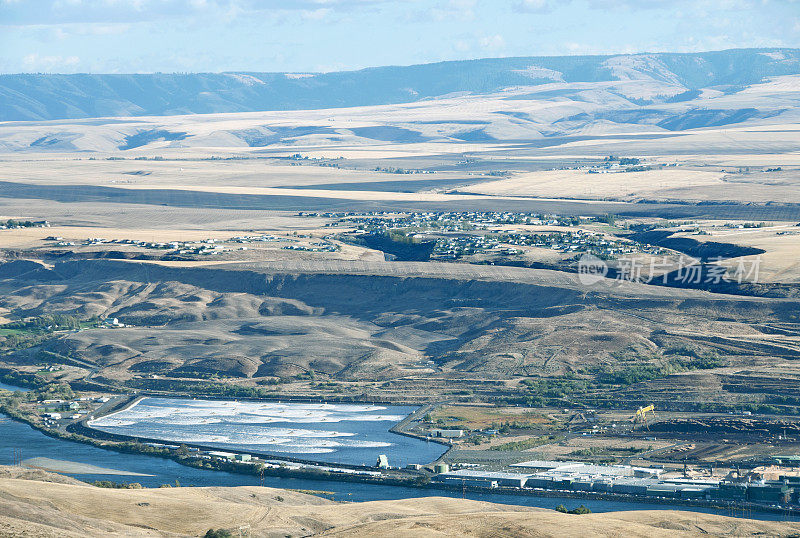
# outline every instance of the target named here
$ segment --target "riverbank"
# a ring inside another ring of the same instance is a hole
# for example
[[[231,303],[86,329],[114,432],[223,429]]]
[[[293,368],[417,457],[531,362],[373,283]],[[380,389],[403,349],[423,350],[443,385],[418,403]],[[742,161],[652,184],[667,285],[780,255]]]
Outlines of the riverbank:
[[[34,457],[22,461],[22,466],[29,468],[38,469],[50,472],[66,474],[89,474],[138,477],[153,476],[147,474],[101,467],[89,464],[49,458],[45,457]]]
[[[800,516],[797,512],[783,509],[718,502],[714,503],[608,494],[545,490],[518,490],[510,488],[491,488],[452,486],[433,484],[418,484],[388,479],[375,479],[342,476],[284,468],[264,470],[263,476],[247,466],[230,463],[210,467],[173,457],[166,457],[146,451],[138,452],[105,445],[94,447],[89,443],[78,443],[91,451],[100,448],[131,457],[138,461],[149,456],[160,456],[155,458],[188,471],[180,474],[180,482],[185,485],[243,484],[266,485],[296,489],[334,491],[340,500],[371,500],[434,496],[461,497],[513,505],[546,507],[552,509],[561,504],[572,507],[584,503],[594,511],[652,510],[669,506],[704,512],[759,519],[774,520]],[[91,476],[90,480],[105,479],[115,480],[114,476]],[[197,472],[207,477],[206,481],[197,483]],[[56,436],[49,436],[55,441],[66,442],[71,440],[61,440]],[[171,480],[155,478],[168,485]],[[141,477],[137,477],[136,482],[147,482]],[[21,426],[27,424],[21,421],[13,421]],[[143,469],[137,468],[138,474],[144,474]],[[43,433],[38,428],[30,432]],[[98,457],[91,456],[93,461]]]
[[[327,464],[312,460],[281,455],[262,454],[263,460],[254,462],[230,461],[190,452],[189,447],[207,453],[220,448],[196,443],[180,443],[184,446],[167,446],[163,439],[153,439],[108,433],[92,428],[86,424],[89,418],[70,424],[62,430],[47,427],[11,406],[7,397],[0,407],[0,411],[48,436],[66,441],[78,442],[121,453],[153,456],[172,461],[183,466],[210,472],[223,472],[263,479],[267,476],[283,479],[300,479],[331,483],[352,483],[419,491],[418,495],[428,495],[422,491],[449,491],[455,494],[500,495],[513,504],[520,504],[519,500],[527,498],[553,498],[627,503],[633,505],[644,503],[662,506],[678,506],[700,508],[711,510],[749,510],[763,513],[800,515],[796,509],[762,505],[748,502],[649,496],[606,492],[493,487],[467,483],[455,484],[430,483],[431,473],[412,469],[378,469],[366,465]],[[139,394],[121,397],[104,404],[93,417],[106,416],[128,409],[147,396]],[[414,416],[426,410],[423,406],[393,426],[413,420]]]
[[[156,456],[197,470],[237,474],[257,478],[263,481],[265,477],[306,480],[329,483],[354,483],[366,486],[394,488],[405,491],[414,490],[423,496],[437,492],[448,492],[454,496],[470,494],[481,496],[499,496],[508,504],[529,504],[523,500],[537,498],[582,501],[596,501],[618,503],[634,507],[644,504],[658,506],[670,506],[700,509],[704,511],[720,511],[758,517],[758,514],[785,517],[800,517],[799,510],[748,503],[651,497],[608,493],[490,487],[484,487],[468,484],[455,486],[429,483],[422,474],[404,476],[396,471],[379,477],[362,475],[337,473],[315,468],[268,467],[228,461],[204,460],[179,454],[174,450],[143,445],[138,439],[122,437],[120,442],[110,443],[76,434],[61,435],[58,431],[38,427],[27,420],[15,418],[49,436],[68,441],[75,441],[92,445],[98,448],[113,450],[125,454],[136,454],[146,456]],[[318,462],[300,460],[310,465],[321,466]],[[357,465],[359,471],[367,468]]]
[[[440,404],[427,403],[419,407],[412,413],[408,415],[389,429],[390,432],[424,441],[437,443],[447,446],[449,451],[452,447],[452,442],[446,439],[434,438],[407,431],[406,428],[411,422],[419,420]],[[447,453],[446,451],[439,459],[443,458]]]
[[[97,448],[89,444],[62,440],[47,436],[23,423],[0,417],[0,461],[10,461],[15,452],[24,459],[58,454],[59,459],[150,475],[129,480],[113,475],[78,474],[73,476],[85,482],[103,481],[140,483],[144,488],[158,488],[162,485],[203,486],[261,486],[291,490],[326,491],[325,497],[348,502],[377,501],[423,497],[438,497],[463,498],[500,504],[534,507],[552,510],[561,504],[573,509],[583,503],[594,512],[614,512],[636,510],[660,510],[664,507],[658,504],[621,502],[606,500],[576,500],[564,497],[511,495],[503,493],[432,489],[332,480],[316,480],[312,478],[261,476],[198,468],[178,463],[170,459]],[[695,512],[747,516],[747,513],[694,507],[688,509]],[[785,516],[760,512],[749,516],[764,520],[784,520]]]

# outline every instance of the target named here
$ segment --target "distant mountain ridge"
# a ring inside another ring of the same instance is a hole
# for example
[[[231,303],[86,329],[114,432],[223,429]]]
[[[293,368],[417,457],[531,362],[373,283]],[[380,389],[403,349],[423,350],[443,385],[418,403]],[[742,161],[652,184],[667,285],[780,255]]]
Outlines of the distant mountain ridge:
[[[574,83],[625,80],[649,80],[684,88],[688,97],[701,88],[715,88],[725,92],[736,91],[771,76],[800,74],[800,49],[742,49],[697,53],[664,53],[621,55],[498,58],[403,66],[380,67],[346,72],[308,73],[89,74],[22,74],[0,75],[0,121],[34,121],[119,116],[167,115],[314,109],[405,103],[459,93],[475,94],[496,92],[509,87],[532,86],[556,82]]]

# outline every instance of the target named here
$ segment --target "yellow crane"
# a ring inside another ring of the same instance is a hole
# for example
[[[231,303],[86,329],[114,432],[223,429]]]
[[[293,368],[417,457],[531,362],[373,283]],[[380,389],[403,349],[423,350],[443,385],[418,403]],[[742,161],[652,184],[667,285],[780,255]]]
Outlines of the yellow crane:
[[[633,420],[634,424],[640,422],[645,425],[646,428],[649,429],[647,422],[647,413],[650,413],[655,418],[654,405],[651,404],[645,407],[639,407],[634,416],[633,415]]]

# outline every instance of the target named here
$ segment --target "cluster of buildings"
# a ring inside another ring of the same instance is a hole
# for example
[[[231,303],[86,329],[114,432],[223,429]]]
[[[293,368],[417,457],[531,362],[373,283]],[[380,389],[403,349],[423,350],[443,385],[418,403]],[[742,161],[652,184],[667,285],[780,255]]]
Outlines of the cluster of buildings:
[[[328,226],[356,226],[373,231],[384,231],[397,228],[416,228],[455,232],[471,229],[484,229],[500,225],[530,225],[573,226],[581,222],[580,218],[524,212],[481,212],[471,211],[449,212],[409,212],[372,211],[363,213],[353,212],[300,212],[297,216],[339,219]]]
[[[333,252],[338,250],[338,246],[334,243],[325,240],[321,241],[311,241],[308,245],[298,244],[298,239],[283,237],[278,237],[266,234],[261,235],[239,236],[231,238],[229,242],[244,244],[262,242],[276,242],[293,243],[282,247],[285,250],[293,250],[315,252]],[[305,235],[301,235],[297,237],[309,238]]]
[[[641,159],[633,157],[618,157],[610,156],[601,163],[589,166],[581,166],[577,168],[590,174],[617,173],[646,171],[652,169],[651,165],[644,164]],[[676,166],[676,162],[667,166]],[[663,167],[666,165],[662,164],[658,167]]]
[[[435,483],[452,486],[501,487],[509,488],[622,494],[642,497],[715,500],[728,501],[746,501],[767,504],[787,504],[800,502],[800,476],[781,476],[774,480],[723,479],[662,478],[660,469],[636,467],[624,465],[597,465],[578,462],[530,461],[512,465],[514,467],[531,471],[526,473],[461,469],[452,471],[445,468],[431,480]]]
[[[46,426],[54,426],[58,420],[67,419],[75,420],[81,418],[88,412],[98,404],[102,404],[107,402],[111,399],[103,396],[99,397],[91,397],[85,396],[70,401],[58,399],[51,399],[43,400],[38,408],[38,411],[42,420]]]
[[[438,239],[434,252],[436,257],[451,258],[489,251],[505,255],[521,254],[522,250],[514,247],[521,246],[544,248],[566,253],[588,253],[608,259],[627,254],[640,253],[660,254],[666,251],[662,248],[609,238],[601,234],[579,229],[575,231],[565,232],[546,232],[529,234],[516,232],[505,232],[496,236],[472,235],[463,234],[458,236]]]
[[[243,244],[265,242],[297,242],[297,240],[291,238],[279,237],[267,234],[258,234],[260,235],[237,236],[230,239],[230,242]]]
[[[574,227],[585,222],[603,220],[596,218],[567,217],[521,212],[416,212],[400,213],[380,211],[362,213],[299,213],[298,216],[313,216],[339,219],[325,226],[344,226],[355,227],[363,233],[384,233],[405,229],[407,235],[423,239],[431,239],[426,234],[453,234],[436,237],[436,245],[432,254],[434,258],[449,259],[480,253],[494,253],[502,255],[516,255],[522,252],[521,247],[535,247],[551,249],[563,253],[590,253],[602,258],[611,259],[629,254],[642,253],[658,255],[667,252],[662,248],[610,237],[603,234],[580,229],[568,231],[537,232],[507,231],[507,225],[553,226]]]
[[[104,244],[113,244],[130,245],[142,248],[158,250],[171,250],[178,254],[216,254],[224,250],[221,246],[217,245],[218,240],[214,239],[207,239],[196,241],[180,241],[158,242],[150,242],[142,240],[124,239],[114,239],[110,240],[102,238],[90,238],[81,243],[85,246],[92,246]],[[69,243],[71,246],[75,243]]]
[[[232,250],[224,247],[222,243],[234,243],[244,245],[252,243],[278,242],[291,243],[298,243],[298,239],[262,234],[257,235],[239,236],[227,240],[207,239],[192,241],[180,241],[152,242],[143,240],[92,238],[85,239],[81,244],[85,246],[92,246],[110,244],[129,245],[141,248],[156,250],[167,250],[179,255],[214,255]],[[293,245],[283,246],[284,249],[320,252],[330,252],[338,250],[337,245],[328,241],[310,242],[310,245]],[[75,246],[76,242],[64,241],[62,237],[49,236],[45,240],[56,241],[56,246]],[[239,250],[247,250],[247,246],[240,246]]]
[[[289,245],[282,247],[285,250],[293,250],[315,252],[334,252],[338,250],[338,248],[335,244],[322,241],[317,242],[312,242],[307,245]]]
[[[667,251],[659,247],[608,237],[603,234],[580,229],[568,231],[538,232],[534,233],[508,232],[502,229],[489,229],[489,234],[459,231],[463,229],[475,229],[474,225],[466,226],[448,222],[432,231],[436,233],[447,233],[452,235],[436,237],[436,244],[432,254],[434,258],[453,259],[463,256],[481,253],[492,253],[504,255],[516,255],[521,253],[522,249],[516,247],[533,247],[549,249],[564,253],[589,253],[608,259],[635,253],[662,254]],[[424,228],[421,222],[404,222],[401,218],[394,217],[386,220],[381,220],[380,224],[360,225],[371,231],[382,231],[407,227]],[[422,239],[429,239],[431,236],[409,231],[408,235]]]
[[[635,253],[662,254],[666,252],[663,248],[610,238],[602,234],[580,229],[575,231],[563,232],[553,232],[526,234],[520,233],[505,233],[498,238],[501,243],[515,245],[520,245],[551,249],[567,253],[583,253],[587,252],[597,256],[610,258],[615,256]]]
[[[437,258],[454,259],[461,256],[496,250],[508,254],[515,254],[519,251],[515,249],[499,249],[499,240],[481,235],[461,235],[456,237],[439,238],[436,242],[432,255]]]
[[[108,318],[102,322],[101,327],[106,328],[125,328],[131,326],[120,322],[118,318]]]
[[[378,166],[373,169],[373,171],[389,173],[394,174],[434,174],[437,172],[432,170],[414,169],[407,169],[396,167],[382,167]]]

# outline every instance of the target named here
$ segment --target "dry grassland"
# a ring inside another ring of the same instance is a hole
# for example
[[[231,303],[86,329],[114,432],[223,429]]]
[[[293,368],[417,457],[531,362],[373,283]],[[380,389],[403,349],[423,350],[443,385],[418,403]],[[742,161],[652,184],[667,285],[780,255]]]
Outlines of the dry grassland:
[[[793,223],[771,223],[769,227],[757,228],[735,229],[712,227],[710,222],[703,222],[700,227],[710,235],[696,235],[689,233],[678,233],[673,237],[687,237],[702,242],[713,241],[763,249],[765,253],[758,255],[742,257],[727,262],[725,266],[736,269],[741,258],[748,270],[756,264],[758,268],[758,281],[791,284],[800,282],[800,228]]]
[[[496,536],[507,537],[530,536],[602,536],[663,537],[713,535],[780,535],[800,532],[800,524],[737,519],[714,515],[675,511],[635,511],[576,516],[548,510],[439,497],[341,504],[290,491],[255,487],[215,488],[175,488],[140,490],[113,490],[72,483],[59,483],[9,478],[1,478],[0,486],[0,536],[60,537],[87,536],[200,536],[209,528],[244,529],[253,537],[300,535],[341,536]]]
[[[461,190],[496,196],[526,196],[552,198],[625,199],[640,197],[653,197],[675,188],[705,186],[722,186],[723,173],[706,171],[665,169],[639,172],[624,173],[590,174],[582,170],[557,170],[519,174],[507,179],[479,184]]]
[[[434,422],[440,419],[445,421],[446,427],[451,427],[467,429],[486,429],[493,425],[498,426],[504,423],[514,423],[530,425],[532,427],[541,427],[554,421],[550,418],[534,410],[514,407],[463,406],[441,406],[431,413],[431,417]]]

